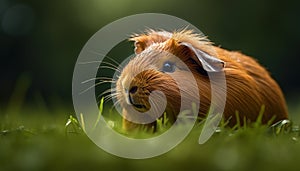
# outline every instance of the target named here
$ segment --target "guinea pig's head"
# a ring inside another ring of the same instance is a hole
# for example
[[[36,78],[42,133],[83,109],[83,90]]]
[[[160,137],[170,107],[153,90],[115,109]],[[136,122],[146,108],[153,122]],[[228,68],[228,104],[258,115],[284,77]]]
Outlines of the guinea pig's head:
[[[192,31],[184,31],[171,33],[164,31],[149,31],[145,34],[133,36],[130,40],[135,42],[135,55],[123,69],[117,81],[116,85],[117,99],[120,103],[121,107],[129,113],[136,111],[143,113],[148,111],[152,108],[156,110],[163,104],[162,100],[167,100],[166,107],[164,111],[173,115],[177,115],[178,110],[182,106],[181,101],[182,96],[186,97],[185,103],[186,102],[190,104],[194,96],[199,94],[198,83],[200,79],[203,80],[208,79],[207,72],[218,72],[222,70],[224,66],[224,62],[212,55],[211,46],[210,42],[204,37],[197,34],[193,34]],[[160,95],[154,96],[154,100],[149,98],[152,92],[159,91],[163,93],[164,97]],[[184,84],[179,87],[177,80],[180,79]],[[157,115],[152,117],[157,118],[162,114],[157,111]],[[195,78],[196,82],[190,80]]]

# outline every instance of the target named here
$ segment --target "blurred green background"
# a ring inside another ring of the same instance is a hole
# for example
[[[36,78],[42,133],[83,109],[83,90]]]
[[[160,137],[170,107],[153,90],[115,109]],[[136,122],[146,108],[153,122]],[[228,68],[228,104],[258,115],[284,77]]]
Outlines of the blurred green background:
[[[59,103],[71,104],[71,84],[73,68],[80,51],[89,38],[103,26],[113,21],[129,15],[148,12],[169,14],[184,19],[197,27],[216,44],[228,49],[241,51],[256,58],[269,69],[273,76],[281,86],[288,99],[297,98],[300,91],[299,68],[300,46],[300,1],[294,0],[283,1],[275,0],[266,0],[262,1],[256,0],[233,0],[229,1],[221,0],[186,0],[182,1],[164,0],[141,1],[133,0],[63,0],[42,1],[34,0],[0,0],[0,47],[1,63],[0,72],[1,76],[0,91],[0,106],[5,107],[13,92],[19,78],[23,78],[20,84],[28,84],[28,91],[25,98],[26,104],[44,99],[49,106]]]
[[[197,27],[215,43],[227,49],[241,51],[258,59],[260,63],[267,67],[282,88],[287,98],[291,114],[295,117],[294,121],[299,124],[300,98],[300,58],[300,9],[300,1],[294,0],[281,1],[277,0],[166,0],[55,0],[48,1],[36,0],[0,0],[0,104],[0,170],[97,170],[101,169],[110,170],[122,169],[139,170],[182,170],[200,168],[204,170],[299,170],[298,160],[300,156],[299,139],[299,131],[278,137],[266,136],[265,132],[254,130],[239,130],[233,134],[225,132],[216,135],[207,143],[203,145],[196,144],[200,129],[198,129],[183,143],[170,152],[159,157],[147,160],[129,160],[116,157],[109,154],[100,149],[83,134],[66,134],[64,125],[68,116],[74,113],[72,105],[71,89],[73,69],[77,58],[82,48],[91,36],[105,25],[123,17],[139,13],[163,13],[176,16],[185,20]],[[116,53],[117,56],[124,56],[123,52]]]

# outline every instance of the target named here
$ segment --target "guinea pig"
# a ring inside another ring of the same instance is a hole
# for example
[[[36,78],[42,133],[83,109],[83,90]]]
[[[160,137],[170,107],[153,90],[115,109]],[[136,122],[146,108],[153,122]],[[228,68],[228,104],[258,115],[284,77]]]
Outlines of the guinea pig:
[[[135,55],[122,70],[120,75],[116,83],[116,97],[122,109],[123,119],[123,129],[128,131],[137,128],[141,125],[145,125],[152,128],[156,127],[156,121],[153,120],[149,123],[139,123],[133,122],[130,118],[135,111],[143,113],[152,109],[156,109],[151,114],[153,118],[158,119],[162,113],[157,113],[160,106],[164,107],[163,111],[167,115],[169,122],[174,123],[179,113],[179,109],[182,105],[180,100],[183,96],[187,99],[184,103],[190,105],[193,101],[195,94],[200,96],[199,110],[198,114],[199,118],[205,118],[211,104],[211,85],[208,74],[221,72],[225,73],[227,91],[226,92],[226,102],[223,117],[231,127],[237,124],[238,119],[240,124],[252,123],[256,121],[262,109],[264,109],[261,120],[263,124],[267,124],[270,120],[273,123],[288,118],[288,114],[285,99],[281,90],[277,83],[271,77],[267,70],[263,67],[254,59],[239,52],[229,51],[213,45],[204,35],[194,33],[192,30],[185,30],[172,32],[149,30],[143,34],[133,35],[129,40],[134,41],[135,49]],[[154,105],[150,102],[150,94],[156,90],[162,91],[164,97],[157,95]],[[181,79],[184,83],[180,88],[173,78]],[[197,83],[191,83],[191,76],[187,73],[191,73]],[[166,104],[162,103],[166,100]]]

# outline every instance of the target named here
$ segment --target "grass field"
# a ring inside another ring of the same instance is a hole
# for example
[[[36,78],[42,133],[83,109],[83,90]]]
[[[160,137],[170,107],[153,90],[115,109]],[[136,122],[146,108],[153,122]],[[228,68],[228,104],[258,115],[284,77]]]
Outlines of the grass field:
[[[293,125],[293,130],[287,132],[281,131],[277,136],[272,129],[265,126],[258,126],[246,128],[242,127],[234,131],[228,128],[222,129],[220,133],[215,133],[209,141],[202,145],[197,144],[201,129],[198,124],[185,140],[175,148],[166,154],[151,159],[135,160],[120,158],[107,153],[99,148],[78,128],[73,128],[71,124],[66,128],[65,126],[70,115],[70,110],[60,107],[55,110],[50,110],[40,107],[31,106],[26,108],[21,108],[14,110],[1,111],[0,120],[0,171],[13,170],[26,170],[30,171],[41,170],[153,170],[241,170],[300,170],[300,139],[297,125],[299,120],[295,117],[291,119],[295,122]]]

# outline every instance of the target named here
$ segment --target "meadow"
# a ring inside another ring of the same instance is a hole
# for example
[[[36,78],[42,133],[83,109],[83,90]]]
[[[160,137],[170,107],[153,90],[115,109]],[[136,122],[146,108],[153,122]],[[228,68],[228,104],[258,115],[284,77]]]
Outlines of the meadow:
[[[292,118],[293,123],[289,124],[280,123],[275,126],[268,126],[259,124],[259,121],[251,125],[239,127],[239,125],[234,129],[221,126],[215,134],[203,145],[198,144],[198,140],[202,125],[201,123],[196,124],[191,132],[185,140],[172,150],[167,153],[160,156],[148,159],[141,159],[137,160],[121,158],[110,154],[97,147],[84,133],[75,116],[68,108],[60,107],[51,110],[43,108],[41,104],[34,106],[18,107],[5,110],[1,116],[0,129],[0,170],[26,170],[30,171],[41,170],[148,170],[246,170],[299,170],[300,148],[299,129],[297,117]],[[298,112],[294,107],[294,115]]]

